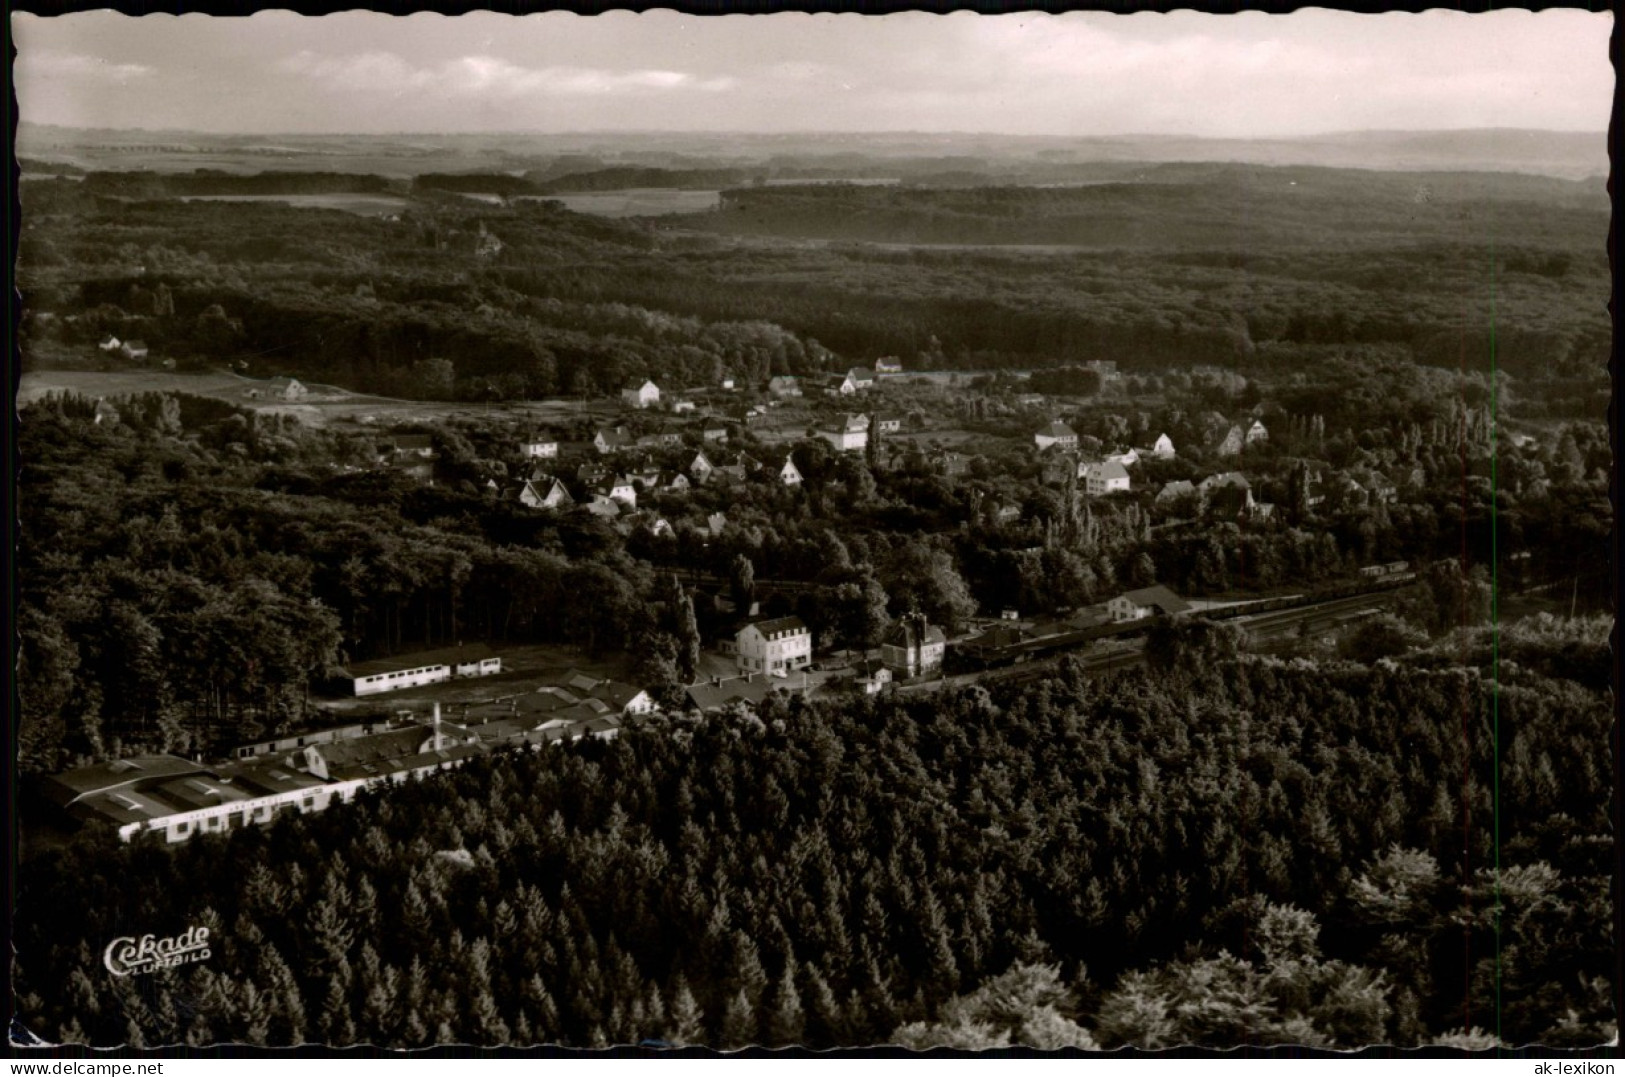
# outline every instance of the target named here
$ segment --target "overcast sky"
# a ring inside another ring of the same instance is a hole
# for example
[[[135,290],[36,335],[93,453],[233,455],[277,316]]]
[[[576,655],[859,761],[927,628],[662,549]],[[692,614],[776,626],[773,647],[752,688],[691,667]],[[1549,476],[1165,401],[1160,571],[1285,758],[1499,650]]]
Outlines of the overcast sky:
[[[952,131],[1076,135],[1148,133],[1271,137],[1350,130],[1515,127],[1600,131],[1607,129],[1614,77],[1606,53],[1612,16],[1571,10],[1364,15],[1313,9],[1289,15],[1137,14],[889,16],[805,15],[699,17],[660,12],[583,17],[570,14],[388,17],[364,11],[316,18],[275,11],[237,19],[197,15],[130,17],[104,12],[48,17],[13,14],[16,92],[22,120],[67,125],[236,132],[719,131]]]

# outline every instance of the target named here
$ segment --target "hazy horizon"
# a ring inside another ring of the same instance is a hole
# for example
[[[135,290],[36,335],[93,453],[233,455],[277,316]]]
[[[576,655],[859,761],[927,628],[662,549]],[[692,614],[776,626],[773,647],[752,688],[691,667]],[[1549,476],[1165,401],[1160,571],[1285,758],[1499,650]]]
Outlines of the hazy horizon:
[[[266,138],[322,138],[507,137],[654,136],[775,138],[788,137],[837,137],[996,138],[1033,141],[1155,139],[1183,139],[1207,141],[1311,141],[1361,135],[1401,136],[1503,133],[1607,137],[1607,128],[1567,128],[1504,126],[1385,128],[1345,128],[1289,135],[1244,136],[1238,135],[1205,135],[1189,131],[1129,131],[1107,134],[1024,134],[985,129],[904,129],[888,130],[816,129],[773,131],[720,128],[675,130],[654,128],[593,128],[542,130],[521,128],[456,131],[427,129],[388,131],[337,130],[327,131],[268,130],[248,132],[214,131],[188,127],[96,126],[33,122],[20,120],[19,127],[47,127],[86,133],[96,132],[203,135],[216,138],[243,137]]]
[[[1359,14],[1312,8],[1290,14],[956,14],[692,16],[666,11],[579,16],[567,13],[387,16],[355,11],[314,18],[277,10],[228,19],[197,15],[132,17],[104,11],[53,16],[13,14],[16,100],[23,123],[80,128],[270,137],[325,135],[884,135],[1287,140],[1370,132],[1530,130],[1587,135],[1607,131],[1614,79],[1607,52],[1612,14],[1576,10]]]

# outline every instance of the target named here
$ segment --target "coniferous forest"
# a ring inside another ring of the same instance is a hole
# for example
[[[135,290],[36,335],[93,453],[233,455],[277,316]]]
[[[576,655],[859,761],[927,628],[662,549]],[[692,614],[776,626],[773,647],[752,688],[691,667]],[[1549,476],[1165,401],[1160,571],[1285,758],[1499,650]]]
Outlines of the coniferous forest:
[[[614,741],[493,757],[351,808],[165,849],[82,844],[34,862],[18,891],[19,1009],[43,1035],[87,1043],[619,1044],[996,1046],[1490,1044],[1596,1045],[1611,1036],[1609,764],[1603,752],[1612,714],[1595,687],[1607,678],[1606,625],[1535,621],[1499,640],[1499,678],[1491,677],[1488,631],[1400,659],[1326,665],[1238,655],[1224,630],[1169,630],[1150,669],[1102,681],[1068,668],[1017,692],[978,688],[922,701],[779,704],[721,719],[653,718]],[[193,923],[220,939],[210,962],[102,987],[97,939]]]

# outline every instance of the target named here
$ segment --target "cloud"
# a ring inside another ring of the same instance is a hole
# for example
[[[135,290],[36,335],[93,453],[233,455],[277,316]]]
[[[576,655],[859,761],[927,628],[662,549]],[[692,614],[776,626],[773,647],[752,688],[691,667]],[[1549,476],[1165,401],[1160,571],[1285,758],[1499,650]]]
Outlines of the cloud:
[[[59,78],[122,83],[133,79],[144,78],[155,73],[155,69],[146,65],[131,63],[113,63],[103,59],[78,54],[53,52],[19,54],[18,65],[35,78]]]
[[[285,73],[303,77],[329,89],[398,96],[409,94],[452,95],[467,97],[513,98],[536,94],[607,96],[682,90],[715,93],[733,89],[737,81],[731,77],[701,79],[684,72],[655,69],[616,70],[566,66],[526,67],[489,55],[464,56],[425,66],[415,66],[396,54],[376,51],[342,56],[320,56],[305,49],[277,65]]]

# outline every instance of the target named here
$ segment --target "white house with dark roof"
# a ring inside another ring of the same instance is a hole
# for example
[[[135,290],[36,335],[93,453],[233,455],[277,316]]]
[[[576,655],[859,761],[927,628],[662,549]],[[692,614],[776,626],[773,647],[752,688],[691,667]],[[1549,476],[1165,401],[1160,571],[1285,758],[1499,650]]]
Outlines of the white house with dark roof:
[[[566,507],[574,504],[574,499],[560,480],[552,477],[542,477],[524,481],[510,493],[511,498],[530,508],[545,509],[554,509]]]
[[[1099,463],[1090,463],[1082,465],[1079,470],[1079,478],[1084,481],[1085,491],[1088,496],[1103,496],[1114,493],[1128,491],[1130,487],[1130,477],[1123,463],[1109,459]]]
[[[869,436],[869,418],[863,415],[847,415],[838,426],[816,430],[817,435],[830,442],[835,449],[844,452],[861,452],[867,448]]]
[[[1076,449],[1078,444],[1078,434],[1064,422],[1053,421],[1034,434],[1035,445],[1041,451],[1056,448],[1063,450]]]
[[[623,404],[638,409],[645,409],[659,404],[661,398],[659,389],[651,380],[645,380],[640,385],[622,390],[621,397]]]
[[[746,673],[765,673],[782,676],[790,671],[804,669],[811,663],[812,639],[810,631],[799,617],[791,616],[760,621],[746,625],[735,636],[738,669]]]

